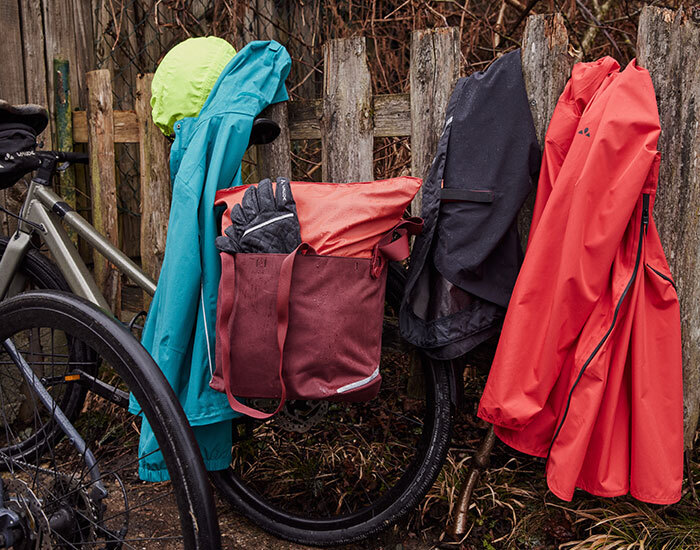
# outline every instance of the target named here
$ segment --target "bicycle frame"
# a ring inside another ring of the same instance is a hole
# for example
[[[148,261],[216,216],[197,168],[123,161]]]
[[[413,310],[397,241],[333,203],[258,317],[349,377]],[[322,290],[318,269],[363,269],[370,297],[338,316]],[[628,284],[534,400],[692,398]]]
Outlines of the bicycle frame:
[[[105,311],[110,313],[110,308],[95,281],[63,226],[64,222],[108,260],[140,287],[151,295],[155,293],[156,283],[151,279],[129,258],[111,243],[46,185],[32,180],[28,188],[26,197],[19,214],[18,229],[11,238],[0,262],[0,299],[13,294],[23,283],[20,277],[18,268],[31,245],[32,236],[37,233],[45,243],[72,291],[76,294],[94,303]]]

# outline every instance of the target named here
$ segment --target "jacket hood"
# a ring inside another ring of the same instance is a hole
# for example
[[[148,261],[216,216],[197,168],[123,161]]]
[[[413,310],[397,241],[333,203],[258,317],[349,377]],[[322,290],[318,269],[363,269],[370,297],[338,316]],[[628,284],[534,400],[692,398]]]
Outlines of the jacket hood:
[[[586,106],[600,87],[603,81],[611,72],[617,72],[620,68],[619,63],[613,58],[608,55],[596,61],[588,63],[578,63],[573,67],[568,91],[572,100],[578,105],[579,112],[583,112]]]
[[[225,113],[235,113],[256,116],[270,104],[288,100],[288,96],[284,84],[291,67],[291,59],[285,48],[275,40],[269,41],[254,41],[247,44],[220,72],[198,116],[197,124],[203,123],[207,118]],[[260,59],[260,63],[250,63],[251,58]],[[246,84],[242,90],[242,82]],[[276,78],[270,78],[273,73]]]
[[[236,54],[235,48],[225,40],[212,36],[206,37],[190,38],[178,44],[167,53],[159,65],[153,77],[151,103],[153,122],[167,135],[173,135],[175,121],[188,117],[194,117],[198,115],[222,71]]]
[[[237,118],[243,116],[252,118],[258,116],[262,110],[270,104],[288,100],[288,95],[284,83],[290,71],[291,59],[286,49],[276,41],[253,41],[240,50],[220,72],[203,105],[197,115],[175,120],[173,131],[175,138],[170,154],[171,180],[174,184],[184,152],[199,129],[208,127],[214,118],[224,116]]]

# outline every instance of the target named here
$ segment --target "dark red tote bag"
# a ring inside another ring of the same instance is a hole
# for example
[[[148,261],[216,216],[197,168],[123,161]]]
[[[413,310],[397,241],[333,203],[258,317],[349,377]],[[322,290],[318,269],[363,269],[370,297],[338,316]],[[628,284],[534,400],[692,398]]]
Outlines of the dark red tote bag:
[[[369,400],[376,396],[380,387],[379,361],[381,352],[381,339],[388,260],[399,260],[408,257],[408,234],[417,234],[423,222],[414,218],[402,222],[378,243],[371,258],[360,258],[318,255],[308,244],[303,244],[291,254],[221,254],[222,270],[217,307],[216,370],[210,386],[215,390],[225,392],[232,409],[256,418],[268,418],[280,410],[286,399],[357,401]],[[237,398],[279,398],[279,405],[275,413],[267,414],[243,404]]]

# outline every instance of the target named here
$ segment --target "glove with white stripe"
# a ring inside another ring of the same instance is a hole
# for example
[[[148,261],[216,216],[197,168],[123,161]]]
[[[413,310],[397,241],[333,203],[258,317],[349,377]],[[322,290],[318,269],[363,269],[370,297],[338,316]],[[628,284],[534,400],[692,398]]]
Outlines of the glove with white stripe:
[[[277,178],[276,194],[269,179],[262,180],[257,186],[253,185],[246,190],[240,205],[234,205],[231,212],[232,225],[226,229],[225,236],[217,237],[216,245],[219,250],[231,253],[290,253],[301,243],[300,229],[295,202],[292,196],[290,182],[285,178]]]

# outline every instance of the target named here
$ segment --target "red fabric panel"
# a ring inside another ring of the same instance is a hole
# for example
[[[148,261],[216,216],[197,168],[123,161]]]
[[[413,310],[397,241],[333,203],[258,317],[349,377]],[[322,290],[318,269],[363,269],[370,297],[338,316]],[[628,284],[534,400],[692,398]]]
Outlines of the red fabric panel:
[[[384,235],[398,223],[421,185],[422,179],[410,177],[400,177],[386,180],[352,183],[291,182],[291,188],[297,207],[302,241],[310,244],[319,254],[327,255],[370,258],[374,247]],[[250,186],[245,185],[217,191],[215,205],[226,205],[226,210],[222,218],[222,231],[231,224],[230,209],[235,204],[239,204],[245,191]]]
[[[371,276],[369,259],[309,255],[295,256],[289,296],[289,323],[284,344],[283,377],[287,399],[327,399],[339,401],[361,401],[373,398],[379,390],[381,377],[377,376],[355,390],[338,393],[339,388],[368,378],[378,369],[381,351],[381,339],[387,270],[385,265],[377,279]],[[237,254],[233,256],[223,253],[217,324],[216,371],[211,386],[218,391],[227,391],[238,397],[280,398],[282,390],[279,380],[278,321],[278,289],[283,261],[289,256],[282,254]]]

